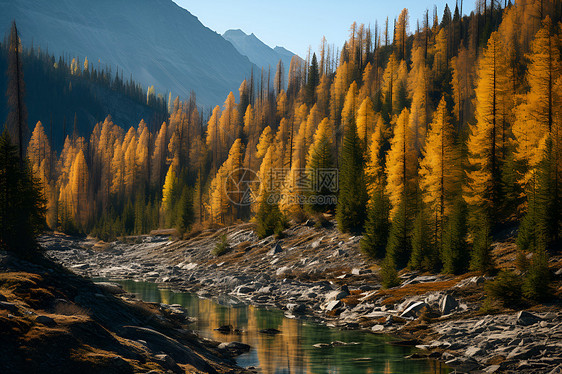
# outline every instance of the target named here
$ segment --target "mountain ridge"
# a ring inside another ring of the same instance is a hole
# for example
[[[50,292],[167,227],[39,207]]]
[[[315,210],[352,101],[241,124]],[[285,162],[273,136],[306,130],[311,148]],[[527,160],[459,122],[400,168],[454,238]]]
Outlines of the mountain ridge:
[[[254,33],[246,34],[242,29],[229,29],[222,34],[223,38],[232,43],[233,46],[242,54],[248,57],[250,61],[260,68],[262,68],[266,71],[270,68],[273,74],[276,71],[279,60],[283,62],[285,74],[286,78],[289,70],[290,61],[295,54],[283,47],[278,46],[272,48],[259,39]]]
[[[134,79],[146,86],[154,85],[157,92],[167,94],[170,90],[173,96],[187,97],[194,91],[200,104],[210,106],[223,101],[230,91],[236,92],[240,82],[250,75],[253,63],[220,35],[202,24],[197,17],[170,0],[139,1],[125,0],[114,1],[98,0],[93,8],[86,0],[64,0],[46,3],[39,0],[0,0],[0,28],[7,32],[13,19],[17,22],[25,46],[33,45],[48,49],[51,54],[79,56],[81,64],[86,56],[91,63],[118,67],[126,78],[132,73]]]

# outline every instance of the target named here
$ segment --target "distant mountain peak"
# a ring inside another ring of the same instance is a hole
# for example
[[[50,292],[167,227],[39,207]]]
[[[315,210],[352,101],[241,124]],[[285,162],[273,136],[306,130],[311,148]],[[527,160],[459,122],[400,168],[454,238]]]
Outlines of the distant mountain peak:
[[[247,36],[247,34],[243,31],[240,29],[230,29],[224,32],[223,37],[226,35],[237,36]]]
[[[270,47],[262,41],[253,33],[247,34],[240,29],[229,29],[222,35],[227,40],[243,55],[247,56],[249,60],[259,67],[266,70],[270,68],[275,70],[280,59],[283,63],[285,68],[285,73],[288,74],[288,70],[291,59],[295,54],[285,48],[277,46],[273,48]]]

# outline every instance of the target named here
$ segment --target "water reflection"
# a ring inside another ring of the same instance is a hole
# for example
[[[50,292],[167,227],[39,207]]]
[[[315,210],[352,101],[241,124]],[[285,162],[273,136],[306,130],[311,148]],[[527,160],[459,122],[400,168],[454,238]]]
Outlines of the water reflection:
[[[426,360],[407,360],[402,357],[411,353],[411,349],[406,347],[398,347],[386,344],[390,338],[363,332],[338,330],[300,320],[286,318],[280,310],[269,310],[243,305],[230,306],[228,299],[219,300],[220,303],[185,293],[175,293],[166,289],[159,289],[156,284],[143,282],[120,281],[126,290],[138,294],[144,301],[179,304],[186,308],[192,317],[197,317],[197,321],[190,326],[202,336],[223,342],[238,341],[248,344],[252,347],[251,351],[238,357],[237,361],[240,366],[247,367],[251,366],[258,367],[264,374],[290,373],[449,373],[448,369],[444,368],[439,362]],[[214,329],[229,324],[235,329],[239,329],[241,333],[224,334]],[[316,348],[312,345],[319,343],[330,343],[337,341],[357,344]],[[267,328],[279,329],[281,333],[273,336],[264,334],[258,331]]]

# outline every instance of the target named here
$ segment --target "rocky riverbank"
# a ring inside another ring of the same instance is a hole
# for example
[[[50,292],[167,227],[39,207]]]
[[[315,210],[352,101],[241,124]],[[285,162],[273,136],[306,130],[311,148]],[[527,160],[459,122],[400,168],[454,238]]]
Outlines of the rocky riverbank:
[[[236,366],[230,348],[215,342],[201,339],[189,330],[189,319],[181,309],[152,303],[145,303],[125,295],[123,290],[111,284],[101,283],[95,284],[38,255],[32,262],[17,258],[5,252],[0,252],[0,372],[5,373],[150,373],[242,373],[246,371]]]
[[[161,236],[141,236],[111,243],[104,243],[89,239],[80,240],[59,235],[41,237],[41,243],[48,255],[77,273],[84,276],[142,280],[160,283],[178,291],[193,292],[205,297],[227,294],[252,304],[285,310],[287,316],[310,318],[338,327],[367,329],[373,332],[394,334],[403,338],[402,344],[416,345],[423,350],[413,356],[438,358],[455,368],[466,371],[483,370],[487,372],[562,372],[562,314],[559,303],[537,307],[528,314],[519,315],[513,309],[502,314],[485,316],[479,311],[483,303],[485,277],[478,274],[466,274],[458,277],[404,273],[402,286],[388,290],[381,290],[376,267],[357,250],[360,238],[338,233],[334,228],[320,228],[307,224],[293,226],[285,232],[285,238],[276,241],[272,236],[261,241],[254,235],[251,225],[246,224],[215,230],[202,231],[185,240],[174,240]],[[496,263],[506,266],[513,246],[509,243],[495,246]],[[226,235],[230,250],[217,258],[212,252],[222,235]]]

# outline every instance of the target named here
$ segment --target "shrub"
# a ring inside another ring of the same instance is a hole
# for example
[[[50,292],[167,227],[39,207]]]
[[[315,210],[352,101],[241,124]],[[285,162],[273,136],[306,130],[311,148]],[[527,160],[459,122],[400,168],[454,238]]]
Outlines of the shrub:
[[[227,253],[230,249],[230,247],[226,234],[223,234],[220,238],[215,247],[212,251],[211,253],[215,256],[221,256]]]
[[[256,222],[257,226],[256,231],[256,235],[261,238],[264,238],[273,234],[280,237],[287,224],[285,217],[280,210],[277,202],[273,201],[268,197],[272,195],[265,195],[260,205],[256,217]]]
[[[381,269],[380,273],[381,277],[381,283],[384,288],[389,288],[397,286],[401,283],[396,268],[396,266],[391,256],[387,255],[381,264]]]
[[[505,306],[516,306],[522,303],[522,281],[520,276],[511,271],[501,271],[494,280],[488,283],[485,288],[489,297],[499,301]]]
[[[540,301],[547,300],[551,294],[550,283],[550,273],[548,267],[548,257],[545,250],[540,250],[534,254],[532,261],[523,283],[522,290],[525,298],[532,301]]]

